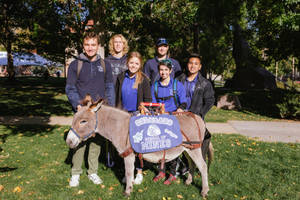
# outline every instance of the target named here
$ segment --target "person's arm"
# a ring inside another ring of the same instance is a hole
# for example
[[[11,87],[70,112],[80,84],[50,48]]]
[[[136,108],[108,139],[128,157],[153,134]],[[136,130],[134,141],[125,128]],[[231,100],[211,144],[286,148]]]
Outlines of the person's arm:
[[[144,77],[143,84],[143,101],[146,102],[152,102],[152,96],[151,91],[150,80],[146,77]]]
[[[67,96],[70,103],[71,103],[72,107],[75,112],[77,111],[77,107],[80,103],[80,99],[78,90],[77,89],[75,84],[76,84],[78,78],[77,75],[77,61],[73,61],[70,65],[68,69],[68,73],[66,85],[65,90]]]
[[[112,72],[111,66],[109,62],[105,61],[105,92],[105,96],[107,100],[109,105],[111,106],[115,106],[115,88],[114,88]]]
[[[209,81],[208,83],[204,89],[203,98],[203,104],[202,115],[203,119],[206,114],[211,108],[214,104],[215,101],[214,92],[212,85]]]
[[[185,110],[187,106],[186,92],[184,87],[182,83],[179,81],[177,81],[177,94],[179,102],[177,103],[179,104],[178,109]]]
[[[175,64],[173,64],[174,66],[174,73],[175,77],[177,77],[181,75],[182,73],[182,69],[178,61],[174,59],[172,62]]]
[[[150,78],[151,73],[150,68],[151,68],[149,63],[149,59],[145,64],[143,68],[143,72],[144,72],[150,80],[151,76]]]
[[[154,83],[151,88],[152,104],[153,103],[157,103],[157,101],[155,97],[154,90]]]

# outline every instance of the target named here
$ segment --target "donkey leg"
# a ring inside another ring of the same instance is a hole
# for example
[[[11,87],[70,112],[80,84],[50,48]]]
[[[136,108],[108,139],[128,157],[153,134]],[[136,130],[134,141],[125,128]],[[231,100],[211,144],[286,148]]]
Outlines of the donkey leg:
[[[126,181],[126,185],[125,196],[129,197],[131,192],[132,192],[133,187],[134,173],[134,168],[135,156],[133,153],[124,158],[125,170]]]
[[[195,169],[195,165],[186,151],[184,151],[184,155],[188,163],[187,166],[188,164],[188,170],[189,168],[187,175],[188,173],[188,176],[185,182],[186,185],[190,185],[192,182]]]
[[[208,181],[207,166],[205,161],[204,160],[202,156],[201,148],[196,148],[198,149],[188,150],[187,152],[191,158],[197,166],[201,173],[202,183],[202,189],[201,194],[203,197],[207,196],[208,190],[209,192]]]

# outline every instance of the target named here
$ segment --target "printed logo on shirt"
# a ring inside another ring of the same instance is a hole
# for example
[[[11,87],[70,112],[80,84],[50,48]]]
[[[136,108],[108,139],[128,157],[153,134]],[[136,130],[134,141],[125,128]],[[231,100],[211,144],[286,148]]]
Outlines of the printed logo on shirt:
[[[98,67],[97,65],[98,72],[104,72],[104,70],[102,66],[100,64]]]

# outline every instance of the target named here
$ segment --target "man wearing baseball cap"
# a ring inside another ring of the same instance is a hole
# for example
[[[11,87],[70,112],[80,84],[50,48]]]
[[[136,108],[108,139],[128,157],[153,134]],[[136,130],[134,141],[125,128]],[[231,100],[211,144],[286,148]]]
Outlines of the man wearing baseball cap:
[[[151,81],[151,84],[152,86],[155,81],[159,80],[158,63],[163,60],[169,59],[171,61],[172,65],[172,70],[171,77],[173,78],[178,75],[181,74],[181,67],[178,61],[172,58],[169,58],[169,54],[168,56],[169,51],[169,47],[168,42],[166,38],[159,38],[156,43],[156,54],[158,54],[154,57],[156,58],[150,59],[145,63],[144,68],[144,73],[149,77]]]

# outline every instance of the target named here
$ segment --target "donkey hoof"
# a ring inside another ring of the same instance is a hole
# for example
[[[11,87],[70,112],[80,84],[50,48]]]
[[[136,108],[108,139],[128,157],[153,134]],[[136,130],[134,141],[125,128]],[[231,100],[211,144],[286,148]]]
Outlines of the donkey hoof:
[[[203,198],[207,199],[206,198],[208,193],[208,190],[202,190],[201,194]]]
[[[193,178],[191,174],[189,173],[187,178],[185,182],[186,185],[190,185],[192,182]]]
[[[130,197],[130,193],[124,192],[123,194],[126,198]]]

